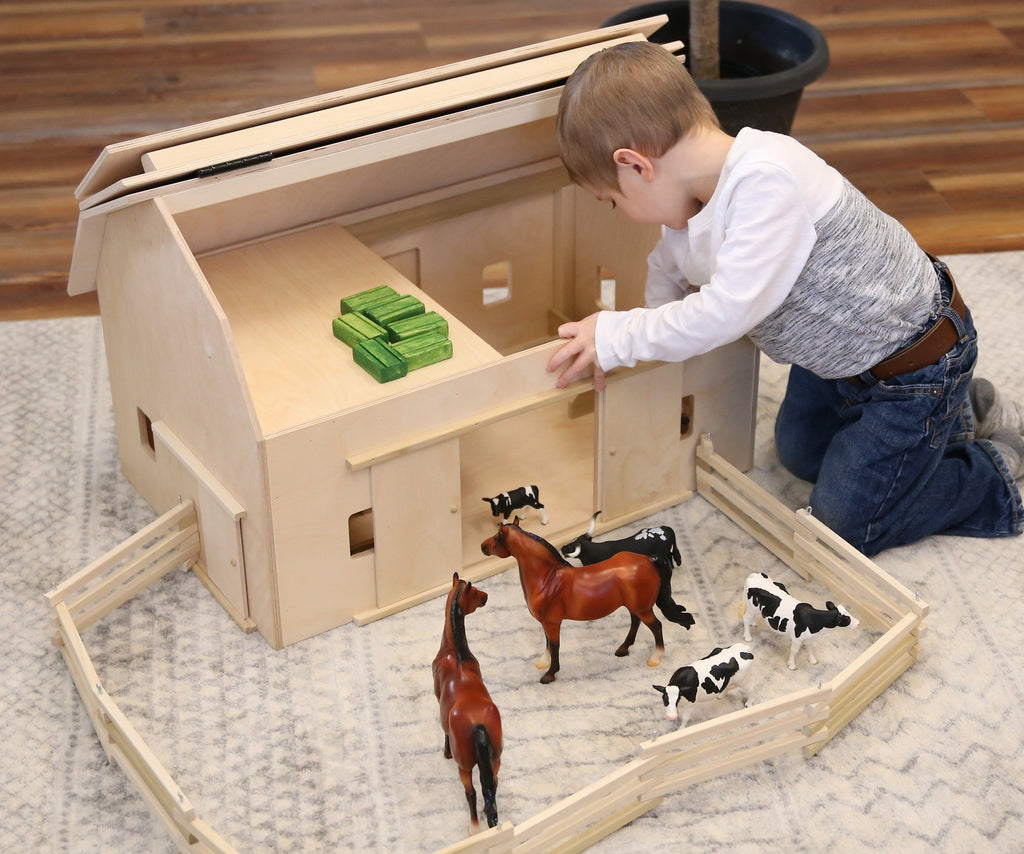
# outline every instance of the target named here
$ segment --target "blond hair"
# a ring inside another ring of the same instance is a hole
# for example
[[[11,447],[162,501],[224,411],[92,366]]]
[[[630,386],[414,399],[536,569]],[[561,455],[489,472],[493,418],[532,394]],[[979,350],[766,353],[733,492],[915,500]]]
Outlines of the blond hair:
[[[629,148],[649,157],[659,157],[696,127],[720,125],[712,108],[680,61],[663,47],[646,41],[619,44],[597,52],[581,63],[566,82],[560,101],[556,126],[561,158],[574,182],[593,190],[618,189],[618,177],[612,154],[619,148]]]

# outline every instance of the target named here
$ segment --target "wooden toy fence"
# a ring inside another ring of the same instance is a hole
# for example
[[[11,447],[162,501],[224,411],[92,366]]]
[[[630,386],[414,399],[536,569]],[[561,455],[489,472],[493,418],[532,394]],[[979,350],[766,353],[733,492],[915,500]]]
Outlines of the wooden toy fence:
[[[641,745],[638,758],[516,826],[508,822],[443,849],[443,854],[470,852],[579,852],[661,803],[663,798],[688,786],[797,749],[812,756],[916,660],[927,605],[804,510],[791,511],[714,452],[709,436],[704,436],[697,449],[698,492],[804,578],[814,578],[841,596],[862,621],[883,631],[881,637],[829,682],[681,729]],[[46,595],[55,610],[56,644],[64,658],[108,759],[121,767],[183,852],[236,854],[236,850],[198,817],[194,806],[103,687],[79,633],[177,566],[195,567],[200,562],[199,535],[194,504],[186,500]]]

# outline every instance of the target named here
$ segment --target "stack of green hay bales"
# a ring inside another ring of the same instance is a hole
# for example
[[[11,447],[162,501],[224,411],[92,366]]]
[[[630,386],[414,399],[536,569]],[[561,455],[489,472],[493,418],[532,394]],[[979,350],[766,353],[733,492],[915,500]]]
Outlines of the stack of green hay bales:
[[[334,336],[352,347],[354,360],[379,382],[387,382],[404,376],[410,371],[451,358],[453,351],[446,320],[436,312],[426,312],[423,302],[411,295],[401,295],[388,285],[382,285],[341,299],[341,315],[332,321]]]

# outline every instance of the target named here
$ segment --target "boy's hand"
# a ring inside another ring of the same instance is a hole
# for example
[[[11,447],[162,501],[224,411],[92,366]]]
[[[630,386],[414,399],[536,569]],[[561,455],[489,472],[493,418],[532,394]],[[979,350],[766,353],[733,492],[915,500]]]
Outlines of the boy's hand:
[[[603,391],[605,387],[605,374],[598,364],[596,358],[595,335],[597,316],[596,312],[580,321],[562,324],[558,329],[559,337],[568,341],[550,357],[547,366],[547,371],[554,374],[565,365],[556,382],[557,387],[565,388],[573,381],[583,376],[591,365],[593,366],[594,386],[597,391]]]

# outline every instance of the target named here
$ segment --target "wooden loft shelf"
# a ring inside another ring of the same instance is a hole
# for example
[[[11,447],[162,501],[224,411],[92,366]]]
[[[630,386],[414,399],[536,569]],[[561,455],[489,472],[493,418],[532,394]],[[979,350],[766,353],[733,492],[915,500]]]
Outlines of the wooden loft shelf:
[[[501,355],[457,318],[337,224],[328,224],[202,257],[197,260],[231,326],[241,362],[264,435],[268,436],[376,401],[500,359]],[[332,335],[331,321],[339,312],[340,298],[383,284],[420,298],[428,309],[446,316],[454,351],[451,359],[416,371],[399,380],[381,385],[353,361],[351,349]]]

